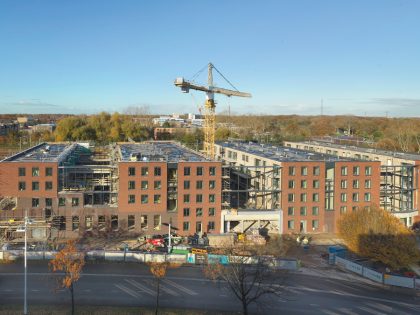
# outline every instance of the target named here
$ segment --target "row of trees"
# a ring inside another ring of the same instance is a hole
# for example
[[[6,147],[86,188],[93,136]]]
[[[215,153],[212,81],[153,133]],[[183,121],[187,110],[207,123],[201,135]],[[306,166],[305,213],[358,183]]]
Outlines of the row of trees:
[[[385,149],[407,152],[415,152],[420,153],[420,118],[394,118],[372,117],[342,116],[299,116],[295,115],[267,116],[246,115],[238,116],[227,116],[219,115],[216,120],[219,126],[216,132],[216,140],[225,140],[229,137],[243,139],[249,141],[260,141],[281,144],[284,140],[295,141],[305,140],[319,136],[332,136],[345,131],[353,135],[364,138],[373,142],[375,147]],[[131,140],[139,141],[153,138],[153,127],[151,123],[153,116],[147,114],[147,111],[140,111],[128,110],[123,114],[116,113],[110,114],[105,112],[95,115],[80,115],[60,117],[57,123],[57,130],[52,134],[47,132],[31,134],[31,142],[56,140],[58,141],[93,140],[102,143]],[[192,147],[202,144],[203,136],[202,131],[186,132],[181,131],[177,133],[160,135],[162,140],[178,140]],[[22,134],[10,134],[7,144],[14,143],[19,144]]]
[[[230,257],[230,263],[225,265],[217,261],[208,264],[203,267],[203,273],[205,277],[221,285],[226,287],[241,304],[243,314],[248,314],[249,305],[254,303],[259,304],[260,298],[266,295],[278,295],[282,293],[286,277],[286,272],[274,269],[268,266],[274,262],[268,256],[262,255],[261,250],[251,246],[243,245],[235,248],[231,247],[222,249],[219,253]],[[61,273],[56,277],[57,281],[58,289],[64,288],[69,290],[71,297],[71,313],[75,314],[75,301],[74,297],[75,289],[75,283],[81,278],[83,266],[85,265],[84,254],[78,251],[75,240],[69,240],[63,249],[56,254],[49,264],[51,271]],[[168,269],[173,268],[177,268],[181,265],[165,262],[151,262],[148,264],[150,272],[155,280],[155,314],[158,315],[160,304],[161,281],[166,277]],[[283,252],[283,243],[277,240],[274,245],[279,250],[278,254]],[[248,264],[251,258],[252,264]]]

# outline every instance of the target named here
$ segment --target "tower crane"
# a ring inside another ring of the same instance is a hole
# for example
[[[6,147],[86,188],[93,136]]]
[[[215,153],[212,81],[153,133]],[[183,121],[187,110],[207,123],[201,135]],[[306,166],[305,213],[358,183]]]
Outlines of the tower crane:
[[[244,97],[251,97],[251,93],[240,92],[229,82],[211,62],[206,66],[208,69],[208,82],[207,86],[199,85],[187,80],[182,77],[176,78],[174,84],[179,87],[180,87],[182,92],[188,93],[190,89],[193,90],[202,91],[206,93],[206,100],[204,106],[204,113],[205,117],[204,126],[204,151],[209,157],[214,158],[215,154],[215,149],[214,145],[215,139],[215,107],[214,93],[225,95],[229,97],[233,96]],[[222,78],[231,85],[234,90],[216,87],[213,83],[213,68],[222,76]]]

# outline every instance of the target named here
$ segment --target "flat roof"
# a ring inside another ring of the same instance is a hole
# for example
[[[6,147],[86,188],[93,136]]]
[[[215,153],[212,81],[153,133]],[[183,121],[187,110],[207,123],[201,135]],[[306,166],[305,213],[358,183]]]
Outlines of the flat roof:
[[[130,143],[124,144],[119,144],[120,153],[121,157],[121,161],[140,161],[146,162],[153,161],[176,162],[189,161],[187,162],[212,161],[203,155],[179,144],[175,142],[161,142],[157,141],[157,142]]]
[[[264,158],[273,160],[281,162],[296,161],[353,161],[356,159],[345,157],[341,157],[333,155],[312,152],[312,151],[297,149],[281,146],[275,146],[250,142],[249,143],[233,141],[227,142],[217,142],[217,144],[223,146],[221,147],[229,148]]]
[[[4,159],[0,162],[60,162],[76,144],[56,143],[42,143],[20,152],[14,155]]]
[[[306,144],[309,145],[317,145],[329,147],[333,148],[350,150],[354,151],[380,155],[410,160],[420,160],[420,154],[400,152],[394,151],[390,151],[381,149],[361,147],[349,145],[338,144],[329,142],[319,141],[304,141],[300,142],[288,141],[287,142]]]

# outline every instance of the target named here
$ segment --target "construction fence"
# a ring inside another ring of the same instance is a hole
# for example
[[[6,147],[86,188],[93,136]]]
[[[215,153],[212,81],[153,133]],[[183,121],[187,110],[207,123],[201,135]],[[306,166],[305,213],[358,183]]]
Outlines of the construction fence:
[[[91,261],[135,262],[139,263],[160,262],[168,262],[176,264],[193,264],[197,265],[204,264],[220,263],[222,264],[237,263],[254,264],[258,263],[258,257],[252,257],[232,256],[209,254],[176,254],[154,253],[150,253],[123,251],[115,251],[93,250],[85,253],[86,260]],[[266,258],[267,265],[275,269],[292,270],[298,270],[299,264],[297,260],[293,259],[286,259],[271,257]],[[27,251],[27,260],[48,260],[53,259],[57,251]],[[22,259],[24,256],[24,250],[9,250],[7,251],[0,251],[0,259],[11,260]]]
[[[360,275],[361,276],[382,284],[400,287],[415,289],[420,290],[420,278],[399,276],[386,273],[382,273],[369,268],[362,265],[346,259],[336,256],[335,259],[335,264],[341,268],[345,269]]]

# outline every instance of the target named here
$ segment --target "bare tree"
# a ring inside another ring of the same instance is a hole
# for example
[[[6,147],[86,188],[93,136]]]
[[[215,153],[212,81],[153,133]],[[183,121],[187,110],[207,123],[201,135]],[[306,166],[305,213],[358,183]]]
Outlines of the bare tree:
[[[246,256],[242,255],[234,255],[237,251],[229,249],[224,252],[229,255],[229,264],[221,264],[220,262],[210,263],[204,267],[203,272],[207,278],[217,281],[221,284],[226,286],[241,303],[242,307],[242,314],[248,315],[249,306],[253,303],[258,304],[262,296],[271,295],[277,295],[281,294],[286,274],[285,272],[274,268],[272,257],[252,255],[248,248],[240,252],[248,254]]]

